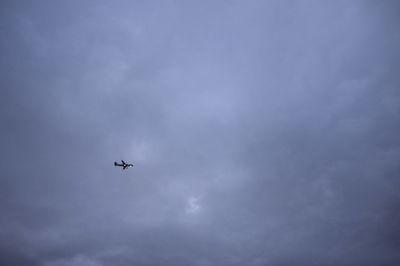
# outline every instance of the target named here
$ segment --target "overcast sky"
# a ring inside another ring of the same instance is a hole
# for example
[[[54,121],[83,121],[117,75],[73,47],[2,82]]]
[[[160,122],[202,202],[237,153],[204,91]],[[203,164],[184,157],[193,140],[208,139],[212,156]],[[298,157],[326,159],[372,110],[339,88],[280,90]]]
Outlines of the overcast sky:
[[[181,1],[0,1],[0,264],[11,266],[217,266],[400,265],[400,4],[396,1]],[[122,159],[136,165],[125,171],[112,165]]]

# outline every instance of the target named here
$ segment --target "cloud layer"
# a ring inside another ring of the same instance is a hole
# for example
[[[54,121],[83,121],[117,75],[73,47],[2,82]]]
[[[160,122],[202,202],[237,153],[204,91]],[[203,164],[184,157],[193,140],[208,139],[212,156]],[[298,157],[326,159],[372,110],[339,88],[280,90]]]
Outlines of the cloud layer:
[[[144,3],[128,1],[86,3],[44,1],[40,3],[18,2],[2,2],[0,12],[1,37],[0,48],[1,87],[0,108],[1,129],[0,152],[0,265],[82,266],[124,265],[395,265],[399,265],[400,231],[399,128],[400,100],[398,70],[400,40],[398,15],[399,5],[393,1],[339,1],[334,3],[277,1],[208,1],[197,3],[153,1]],[[114,167],[113,162],[121,159],[134,163],[135,167],[123,171]]]

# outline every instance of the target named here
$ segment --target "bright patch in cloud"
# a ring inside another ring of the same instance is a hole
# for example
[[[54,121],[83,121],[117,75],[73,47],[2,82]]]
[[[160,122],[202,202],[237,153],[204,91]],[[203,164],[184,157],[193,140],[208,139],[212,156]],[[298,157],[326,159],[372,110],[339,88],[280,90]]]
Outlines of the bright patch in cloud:
[[[188,213],[195,214],[199,212],[201,208],[198,197],[190,197],[187,201],[186,212]]]

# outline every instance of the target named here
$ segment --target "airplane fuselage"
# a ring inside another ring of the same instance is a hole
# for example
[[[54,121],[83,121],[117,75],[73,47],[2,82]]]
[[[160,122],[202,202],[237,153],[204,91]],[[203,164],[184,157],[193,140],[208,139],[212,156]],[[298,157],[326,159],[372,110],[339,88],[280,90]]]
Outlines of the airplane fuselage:
[[[118,166],[123,168],[124,171],[126,169],[133,166],[133,164],[128,164],[126,163],[122,160],[121,159],[122,164],[120,164],[116,162],[114,162],[114,166]]]

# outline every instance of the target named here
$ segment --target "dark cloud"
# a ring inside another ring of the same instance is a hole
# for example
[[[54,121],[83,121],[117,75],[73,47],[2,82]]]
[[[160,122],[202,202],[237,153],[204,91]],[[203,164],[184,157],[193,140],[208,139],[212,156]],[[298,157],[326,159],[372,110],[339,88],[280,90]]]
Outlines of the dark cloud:
[[[1,136],[0,165],[0,264],[57,266],[152,265],[399,265],[399,188],[399,81],[397,73],[399,59],[398,4],[394,1],[372,2],[358,1],[329,3],[276,1],[177,3],[133,3],[129,1],[85,3],[74,1],[66,3],[47,1],[36,3],[2,1],[0,12],[1,95],[0,100]],[[126,171],[114,168],[113,161],[121,159],[133,162],[136,166]]]

